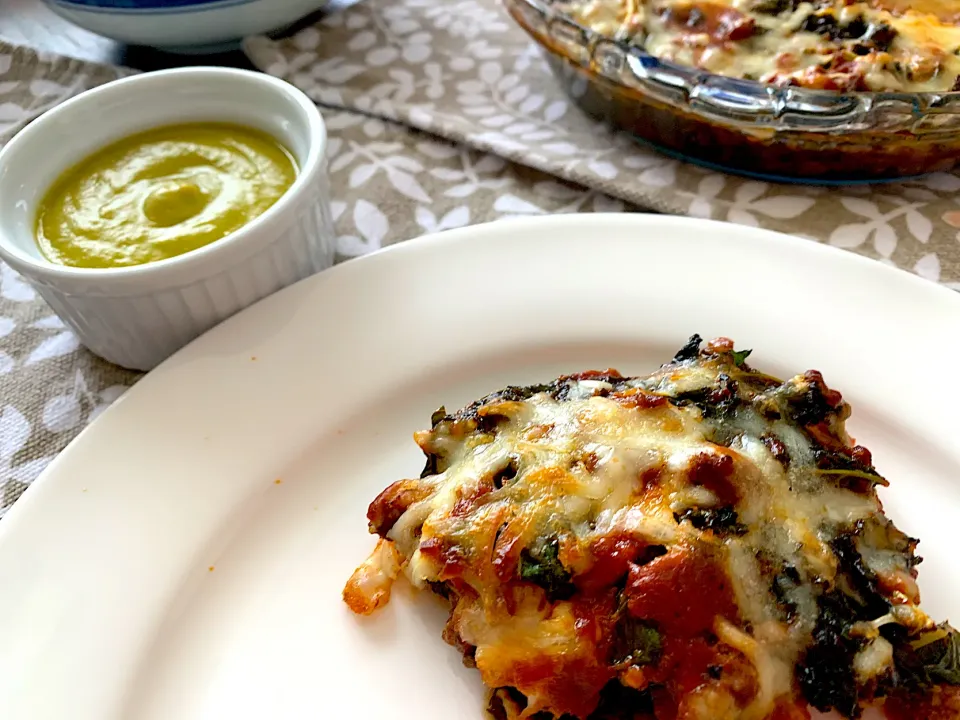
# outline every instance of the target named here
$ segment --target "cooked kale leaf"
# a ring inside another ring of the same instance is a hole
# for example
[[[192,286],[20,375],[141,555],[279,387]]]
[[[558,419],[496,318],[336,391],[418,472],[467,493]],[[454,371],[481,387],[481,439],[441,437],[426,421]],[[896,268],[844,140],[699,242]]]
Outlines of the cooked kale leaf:
[[[954,685],[960,685],[960,633],[945,622],[936,629],[943,635],[932,641],[915,648],[917,655],[921,658],[927,673],[932,680]]]
[[[854,600],[837,591],[831,591],[819,598],[819,613],[813,636],[814,643],[804,654],[797,666],[797,676],[805,699],[814,707],[823,713],[834,709],[847,718],[859,718],[861,714],[854,660],[864,641],[849,634],[848,630],[855,622],[866,618]]]
[[[910,687],[921,688],[943,683],[953,685],[960,685],[960,633],[948,624],[944,623],[932,630],[928,631],[911,641],[896,644],[894,656],[901,683]]]
[[[658,630],[648,623],[624,614],[616,624],[613,648],[613,662],[617,664],[628,663],[639,666],[654,664],[659,661],[662,651],[662,645],[661,636]]]
[[[786,12],[796,10],[800,4],[800,0],[758,0],[753,7],[755,11],[766,14],[777,15]]]
[[[438,455],[431,453],[427,453],[426,458],[425,465],[421,473],[420,478],[426,478],[438,474],[443,471],[440,468],[440,458]]]
[[[676,522],[687,520],[696,528],[700,530],[710,530],[719,535],[745,535],[748,529],[740,523],[736,511],[730,507],[720,508],[690,508],[681,513],[674,514]]]
[[[738,367],[743,367],[747,359],[752,353],[751,348],[746,350],[739,350],[741,351],[734,350],[731,354],[734,360],[734,364]]]
[[[536,550],[524,549],[521,554],[519,568],[519,573],[522,580],[535,584],[545,590],[549,599],[553,601],[567,598],[574,592],[574,588],[570,581],[572,576],[563,566],[559,559],[559,542],[555,537]]]
[[[699,408],[706,419],[721,419],[731,416],[742,403],[740,392],[739,383],[724,373],[720,373],[715,384],[677,394],[674,399],[674,403],[681,406],[689,404],[693,404]]]
[[[673,362],[679,362],[688,360],[692,360],[698,357],[699,353],[699,348],[703,340],[699,334],[694,334],[689,339],[685,345],[674,355]]]
[[[879,581],[875,573],[865,564],[857,546],[856,537],[862,530],[863,525],[861,521],[852,531],[842,532],[830,543],[838,562],[838,568],[842,573],[848,587],[848,594],[854,594],[863,614],[868,617],[879,617],[884,615],[890,610],[890,603],[880,589]]]

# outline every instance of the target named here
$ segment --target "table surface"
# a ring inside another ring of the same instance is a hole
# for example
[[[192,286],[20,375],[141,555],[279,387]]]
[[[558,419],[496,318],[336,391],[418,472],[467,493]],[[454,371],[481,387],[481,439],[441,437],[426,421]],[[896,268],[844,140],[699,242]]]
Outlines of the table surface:
[[[42,0],[2,0],[3,8],[0,12],[0,37],[11,42],[85,60],[114,65],[120,65],[146,71],[188,65],[209,64],[253,68],[241,51],[202,56],[182,56],[165,53],[149,48],[129,46],[96,35],[71,24],[49,9]],[[359,0],[331,0],[326,12],[334,12]],[[320,13],[305,19],[286,32],[293,32],[316,19]]]

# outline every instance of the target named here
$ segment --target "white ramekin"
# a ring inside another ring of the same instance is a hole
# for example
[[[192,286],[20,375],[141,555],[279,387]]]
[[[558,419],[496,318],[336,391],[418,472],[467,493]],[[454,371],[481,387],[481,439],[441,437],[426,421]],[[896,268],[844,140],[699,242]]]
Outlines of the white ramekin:
[[[194,67],[150,73],[119,80],[82,94],[58,106],[27,126],[0,153],[0,257],[21,273],[90,350],[115,364],[147,371],[206,330],[250,304],[332,264],[335,240],[329,208],[329,184],[326,167],[326,129],[316,106],[294,86],[262,74],[235,69]],[[35,241],[36,206],[53,181],[69,167],[110,142],[155,126],[202,121],[232,122],[263,130],[280,140],[295,157],[301,170],[294,184],[280,200],[254,221],[219,241],[177,257],[138,266],[110,269],[81,269],[53,264],[42,255]]]

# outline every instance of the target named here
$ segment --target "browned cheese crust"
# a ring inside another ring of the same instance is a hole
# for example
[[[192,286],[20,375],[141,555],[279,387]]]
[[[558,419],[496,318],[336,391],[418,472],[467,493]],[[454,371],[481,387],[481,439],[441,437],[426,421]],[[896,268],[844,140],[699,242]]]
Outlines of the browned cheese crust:
[[[416,440],[428,459],[420,477],[397,481],[372,501],[367,518],[379,545],[344,587],[344,599],[357,614],[369,614],[389,600],[390,584],[400,575],[449,599],[452,613],[443,635],[492,689],[490,709],[495,718],[549,720],[808,720],[810,706],[856,719],[864,708],[885,702],[890,720],[959,718],[960,640],[950,625],[938,625],[919,609],[916,541],[900,532],[884,514],[875,489],[885,484],[867,449],[854,443],[844,429],[851,407],[813,370],[783,382],[751,368],[727,338],[705,344],[695,335],[670,362],[646,377],[623,377],[614,370],[583,372],[533,387],[508,387],[452,414],[440,409]]]

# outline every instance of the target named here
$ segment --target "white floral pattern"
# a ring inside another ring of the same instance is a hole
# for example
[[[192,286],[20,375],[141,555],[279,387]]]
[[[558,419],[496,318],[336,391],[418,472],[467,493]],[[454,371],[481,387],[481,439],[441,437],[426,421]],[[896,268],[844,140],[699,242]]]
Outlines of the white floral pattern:
[[[31,424],[23,414],[10,404],[0,408],[0,518],[12,503],[52,459],[52,456],[34,457],[21,461],[20,454],[25,450],[31,434]]]

